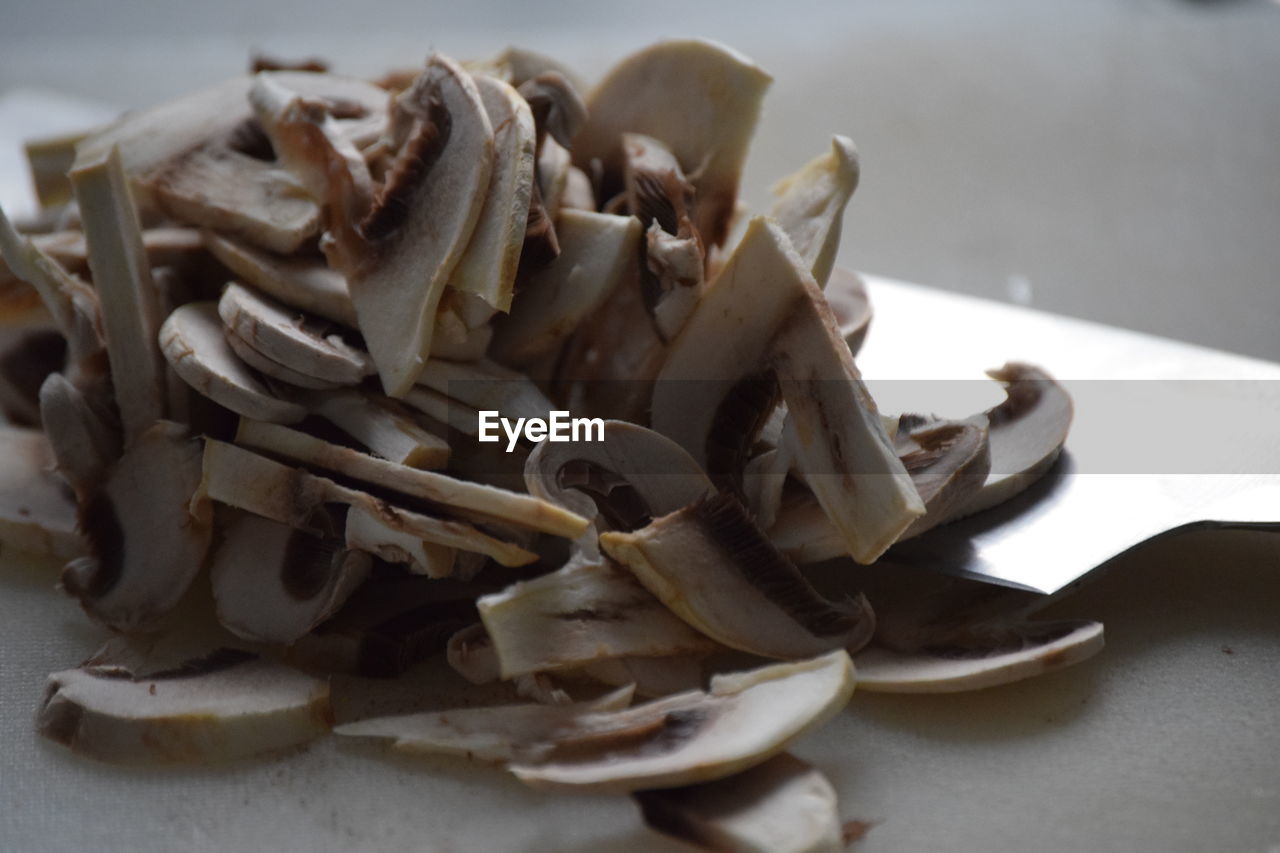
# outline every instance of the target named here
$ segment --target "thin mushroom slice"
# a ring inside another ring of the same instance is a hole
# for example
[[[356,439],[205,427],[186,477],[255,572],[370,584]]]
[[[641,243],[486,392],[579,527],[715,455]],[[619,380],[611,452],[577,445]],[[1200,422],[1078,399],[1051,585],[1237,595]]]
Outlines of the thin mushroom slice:
[[[547,736],[584,714],[610,712],[627,708],[634,693],[630,687],[623,687],[595,700],[580,703],[553,705],[543,703],[461,708],[442,711],[373,718],[337,726],[334,733],[344,736],[390,740],[395,751],[418,754],[445,754],[463,756],[471,760],[497,763],[542,758],[552,750]]]
[[[700,688],[705,680],[703,670],[703,655],[694,655],[641,657],[627,656],[602,659],[557,674],[566,677],[582,676],[606,685],[615,686],[634,684],[637,696],[656,698]]]
[[[367,552],[387,562],[407,565],[410,572],[432,578],[442,578],[454,575],[458,568],[458,552],[451,546],[426,540],[416,533],[391,524],[379,514],[363,506],[355,506],[348,509],[344,534],[346,546],[351,549]]]
[[[223,528],[221,541],[211,556],[210,575],[217,616],[222,625],[240,638],[273,643],[293,643],[334,612],[369,574],[372,558],[366,553],[346,550],[339,544],[261,517],[244,515]]]
[[[505,417],[546,418],[555,407],[535,383],[522,373],[508,369],[486,359],[470,362],[459,362],[433,358],[428,361],[418,381],[422,385],[477,410],[495,410]]]
[[[55,373],[46,378],[40,389],[40,411],[45,434],[58,471],[77,494],[83,496],[94,490],[122,451],[122,442],[116,416],[97,394],[83,392],[61,373]]]
[[[0,542],[23,551],[68,560],[85,554],[85,543],[77,530],[76,503],[53,469],[53,455],[48,442],[41,431],[0,424]]]
[[[845,850],[837,796],[830,782],[819,770],[785,752],[749,770],[712,782],[685,787],[637,791],[632,794],[641,811],[645,823],[653,830],[705,850],[750,853],[841,853]]]
[[[303,420],[307,410],[297,403],[276,397],[236,355],[224,337],[223,325],[214,302],[194,302],[178,307],[160,327],[159,339],[161,350],[176,374],[192,388],[217,403],[243,416],[275,422],[291,423]]]
[[[1058,621],[1054,622],[1031,622],[968,638],[943,638],[914,648],[896,649],[875,642],[856,655],[859,687],[868,691],[898,693],[946,693],[981,689],[1014,682],[1080,662],[1101,651],[1104,644],[1103,624],[1091,621]]]
[[[794,740],[830,719],[848,703],[854,688],[854,669],[847,652],[838,651],[808,660],[767,666],[748,671],[714,676],[707,691],[691,691],[621,711],[583,715],[565,730],[553,734],[556,750],[547,762],[515,764],[510,768],[517,777],[534,787],[625,792],[713,781],[756,766],[788,748]]]
[[[833,267],[824,290],[824,296],[838,325],[840,333],[848,345],[851,352],[856,356],[865,340],[872,317],[872,310],[865,283],[857,273],[837,265]]]
[[[587,109],[572,82],[556,70],[548,70],[524,81],[518,87],[519,93],[529,104],[538,128],[540,146],[549,137],[565,149],[571,147],[574,137],[587,119]]]
[[[344,387],[340,384],[300,373],[265,356],[231,330],[224,328],[224,334],[227,343],[236,356],[247,365],[265,376],[296,387],[314,390],[329,390]]]
[[[236,438],[238,444],[313,468],[332,471],[344,477],[436,503],[460,512],[569,538],[580,536],[590,523],[586,518],[543,499],[455,478],[444,474],[416,469],[333,444],[305,433],[274,424],[242,420]]]
[[[641,227],[635,218],[592,212],[567,210],[562,212],[557,225],[561,253],[552,262],[532,275],[512,304],[511,314],[497,330],[491,349],[492,358],[514,368],[527,365],[550,353],[569,336],[581,321],[602,304],[614,288],[621,286],[635,272]]]
[[[355,439],[376,455],[393,462],[415,468],[443,468],[449,462],[450,448],[445,441],[422,428],[398,402],[351,389],[309,396],[305,399],[313,411]]]
[[[282,750],[319,738],[331,728],[328,682],[236,650],[222,650],[173,670],[135,675],[118,667],[87,666],[51,674],[36,723],[41,734],[76,753],[100,761],[127,764],[203,763],[239,759]]]
[[[152,267],[173,266],[193,259],[203,253],[203,237],[198,229],[175,226],[148,227],[141,231],[142,244],[147,260]],[[80,275],[89,270],[89,249],[84,230],[74,229],[35,235],[31,238],[34,245],[46,252],[69,272]]]
[[[860,171],[857,152],[851,140],[838,134],[832,138],[831,151],[809,162],[797,172],[782,179],[771,189],[777,198],[770,212],[771,216],[787,234],[805,266],[811,271],[819,286],[825,287],[832,271],[839,245],[844,210],[857,185]]]
[[[745,57],[724,46],[705,40],[670,40],[642,50],[621,61],[592,92],[587,100],[588,118],[571,147],[576,165],[588,170],[593,160],[600,160],[607,180],[621,177],[621,135],[626,132],[642,133],[663,141],[677,157],[686,174],[693,176],[698,198],[695,225],[708,246],[723,244],[736,206],[739,178],[770,76]],[[602,197],[608,198],[617,188],[607,188]]]
[[[340,273],[327,267],[321,259],[302,256],[280,256],[207,230],[203,235],[204,243],[209,252],[238,278],[285,304],[352,328],[358,324],[345,280]]]
[[[199,440],[191,437],[184,426],[162,420],[140,434],[115,464],[99,487],[80,500],[79,523],[89,544],[89,556],[70,562],[61,576],[62,586],[92,617],[113,628],[126,631],[145,629],[174,607],[202,567],[210,543],[212,526],[207,508],[192,499],[201,483],[201,449]]]
[[[730,495],[718,495],[661,518],[635,532],[610,532],[600,535],[600,545],[609,556],[627,566],[646,588],[691,626],[727,646],[771,658],[799,659],[843,647],[855,652],[869,641],[874,631],[874,617],[864,597],[840,604],[823,599],[789,560],[776,550],[750,519],[739,502]]]
[[[225,289],[218,303],[219,315],[230,331],[266,358],[299,373],[344,385],[356,385],[372,372],[372,365],[367,354],[346,343],[333,328],[233,281]]]
[[[983,486],[991,467],[987,420],[985,416],[980,415],[961,421],[937,421],[912,431],[905,436],[899,433],[899,441],[908,449],[901,457],[926,507],[926,514],[914,522],[903,534],[903,539],[918,535],[937,525],[953,519],[957,511],[968,503]]]

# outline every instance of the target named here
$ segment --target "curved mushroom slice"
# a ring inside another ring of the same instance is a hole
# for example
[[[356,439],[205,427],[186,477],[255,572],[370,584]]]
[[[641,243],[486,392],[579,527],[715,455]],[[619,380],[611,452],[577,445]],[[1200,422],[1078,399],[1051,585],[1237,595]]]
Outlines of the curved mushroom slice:
[[[553,222],[557,219],[561,210],[564,206],[564,197],[568,188],[570,171],[573,167],[569,151],[552,137],[542,139],[537,161],[538,194],[546,215]],[[578,208],[595,210],[593,208]]]
[[[540,149],[548,136],[565,150],[573,144],[574,138],[587,119],[587,109],[571,81],[555,70],[548,70],[524,81],[518,87],[519,93],[529,105],[537,126]]]
[[[494,133],[494,166],[479,219],[465,251],[449,279],[450,286],[460,291],[476,295],[498,311],[510,311],[515,279],[525,235],[534,178],[536,140],[533,116],[526,101],[509,84],[479,74],[474,79]]]
[[[974,690],[1014,682],[1083,661],[1100,651],[1104,646],[1103,624],[1089,621],[1026,622],[992,635],[983,634],[973,638],[945,639],[918,648],[899,650],[876,643],[865,648],[856,656],[859,687],[870,691],[900,693],[942,693]]]
[[[236,241],[223,235],[207,231],[203,235],[204,243],[212,255],[242,280],[286,304],[353,328],[358,324],[345,280],[340,273],[327,267],[321,260],[304,257],[282,257]]]
[[[386,519],[364,507],[356,506],[349,509],[346,518],[345,540],[347,547],[372,554],[387,562],[406,564],[411,572],[433,578],[450,577],[458,569],[458,555],[454,547],[426,540],[416,533],[391,524]]]
[[[293,747],[321,736],[332,727],[328,682],[243,652],[224,650],[172,670],[137,676],[119,668],[90,666],[51,674],[37,721],[39,733],[79,754],[101,761],[130,764],[211,762],[238,759]]]
[[[66,560],[85,554],[85,543],[77,531],[76,506],[73,498],[53,470],[53,455],[48,443],[41,431],[0,424],[0,542],[9,547]]]
[[[418,380],[420,384],[477,410],[494,410],[507,417],[547,418],[550,411],[556,408],[541,390],[525,375],[484,359],[466,363],[433,358],[427,362]]]
[[[139,435],[110,471],[105,481],[79,503],[79,523],[89,544],[89,556],[70,562],[61,576],[62,585],[91,616],[109,626],[124,631],[144,629],[176,605],[204,563],[211,537],[211,519],[206,508],[193,501],[201,482],[201,445],[182,425],[161,421]]]
[[[536,760],[549,754],[553,747],[546,737],[584,714],[616,712],[629,706],[633,692],[630,687],[623,687],[595,700],[572,704],[526,704],[460,708],[443,711],[373,718],[337,726],[334,731],[340,735],[391,740],[394,750],[410,753],[459,755],[472,760],[499,763],[521,760]]]
[[[282,253],[291,253],[319,229],[319,207],[302,192],[296,180],[274,163],[274,155],[251,111],[248,96],[253,79],[245,75],[152,108],[130,113],[108,127],[87,137],[78,148],[77,166],[100,157],[116,145],[120,148],[124,165],[142,208],[155,208],[180,221],[231,232],[259,246]],[[290,90],[329,102],[335,111],[360,116],[349,122],[353,131],[363,132],[362,119],[379,116],[385,109],[385,92],[366,82],[329,75],[278,71],[269,75]]]
[[[554,58],[538,52],[515,46],[509,46],[496,56],[475,64],[477,69],[500,77],[512,85],[518,87],[525,82],[546,72],[556,72],[578,89],[583,89],[575,71]]]
[[[851,140],[845,136],[833,136],[831,151],[811,161],[795,173],[780,180],[771,190],[778,197],[769,214],[787,234],[806,268],[810,270],[820,287],[825,287],[833,268],[839,245],[844,210],[857,185],[860,171],[857,152]]]
[[[373,372],[368,355],[345,342],[333,328],[232,281],[225,289],[218,303],[219,314],[229,330],[267,359],[298,373],[342,385],[356,385]]]
[[[842,853],[845,849],[836,793],[827,778],[815,768],[785,752],[749,770],[712,782],[677,788],[636,791],[632,796],[639,806],[645,822],[651,829],[706,850],[748,853]]]
[[[580,536],[589,524],[588,519],[543,499],[454,478],[448,475],[412,468],[330,443],[305,433],[274,424],[242,420],[236,438],[238,444],[278,457],[283,457],[308,467],[332,471],[345,477],[436,503],[472,517],[500,521],[568,538]]]
[[[79,496],[87,495],[98,485],[112,463],[121,456],[122,442],[115,416],[105,401],[92,394],[85,394],[59,372],[47,377],[40,390],[40,410],[45,433],[59,473]]]
[[[372,453],[393,462],[415,468],[443,468],[449,462],[450,448],[445,441],[422,428],[398,402],[357,391],[332,391],[308,397],[307,401],[313,412],[333,424],[369,449]]]
[[[367,553],[346,550],[332,541],[260,517],[244,515],[223,528],[221,541],[213,554],[209,570],[218,621],[234,634],[245,639],[274,643],[292,643],[333,613],[368,575],[372,560]]]
[[[856,356],[865,339],[873,315],[864,280],[856,273],[839,266],[833,266],[824,291],[824,296],[838,325],[840,333],[848,345],[851,352]]]
[[[962,421],[936,421],[911,431],[905,437],[899,432],[899,444],[906,451],[901,458],[926,507],[926,514],[914,522],[903,534],[903,539],[918,535],[935,526],[955,518],[956,512],[973,498],[983,486],[991,469],[991,460],[986,416],[979,415]]]
[[[389,396],[402,397],[412,386],[431,350],[437,309],[446,284],[464,252],[479,219],[493,169],[494,135],[478,91],[468,75],[449,59],[435,54],[412,87],[397,98],[398,107],[413,120],[412,130],[372,207],[359,222],[344,223],[338,214],[329,258],[346,276],[362,333]],[[350,184],[334,186],[329,206],[348,215],[357,209]]]
[[[501,592],[480,597],[476,606],[496,653],[502,678],[584,664],[622,656],[659,656],[698,655],[719,647],[675,616],[627,571],[607,561],[573,560],[555,572],[511,585]]]
[[[233,353],[247,365],[265,376],[296,387],[314,390],[330,390],[343,387],[342,385],[300,373],[263,355],[229,329],[223,328],[224,336]]]
[[[493,644],[483,624],[475,622],[460,629],[449,638],[446,651],[448,663],[452,669],[472,684],[478,685],[491,683],[500,680],[500,670]]]
[[[195,390],[237,414],[261,420],[290,423],[302,420],[306,415],[306,409],[294,402],[280,399],[272,394],[237,356],[226,341],[215,302],[191,302],[176,309],[161,326],[159,336],[161,350],[176,374]]]
[[[491,349],[492,358],[504,364],[517,367],[529,364],[548,354],[571,334],[581,321],[601,305],[615,287],[625,286],[625,281],[636,269],[641,228],[635,218],[583,211],[563,210],[556,227],[561,250],[558,257],[532,275],[512,304],[510,316],[498,327]]]
[[[618,686],[633,684],[637,695],[645,697],[662,697],[690,690],[699,689],[704,682],[702,655],[683,656],[639,657],[627,656],[597,660],[557,675],[568,676],[581,675],[607,685]]]
[[[515,764],[510,769],[519,779],[535,787],[583,789],[624,792],[713,781],[753,767],[784,751],[795,739],[831,718],[846,705],[854,689],[854,669],[847,652],[838,651],[809,660],[766,666],[754,670],[713,676],[708,692],[691,691],[618,712],[585,714],[547,739],[557,747],[548,762]]]
[[[869,563],[885,551],[925,508],[887,437],[874,404],[818,288],[781,231],[761,217],[752,221],[739,245],[705,293],[697,309],[671,347],[653,392],[652,427],[680,443],[701,465],[726,458],[708,469],[712,476],[737,477],[733,460],[742,459],[757,429],[743,429],[743,423],[763,424],[777,399],[769,391],[776,381],[795,427],[795,462],[856,560]]]
[[[58,208],[72,201],[72,187],[65,176],[74,163],[76,146],[88,134],[87,130],[25,140],[23,146],[33,187],[41,208],[47,211]]]
[[[721,495],[703,500],[630,533],[610,532],[600,535],[600,545],[609,556],[627,566],[647,589],[690,625],[727,646],[771,658],[798,659],[839,648],[858,649],[868,643],[874,630],[874,617],[864,597],[840,604],[824,600],[788,559],[771,545],[734,496]]]
[[[587,99],[588,118],[571,147],[576,165],[588,171],[592,160],[600,160],[606,179],[605,199],[615,192],[621,177],[621,137],[624,132],[642,133],[660,140],[670,148],[687,174],[696,175],[697,202],[696,229],[708,246],[723,244],[734,212],[741,171],[770,76],[743,56],[723,46],[706,40],[673,40],[660,43],[631,55],[613,68]]]

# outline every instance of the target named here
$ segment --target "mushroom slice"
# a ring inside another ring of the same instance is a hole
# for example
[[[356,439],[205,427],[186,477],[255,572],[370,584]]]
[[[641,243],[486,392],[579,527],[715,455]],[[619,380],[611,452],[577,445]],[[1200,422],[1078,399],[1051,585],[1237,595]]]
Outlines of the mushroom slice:
[[[346,518],[345,541],[348,548],[370,553],[387,562],[407,565],[412,572],[434,578],[453,576],[458,566],[457,553],[453,547],[424,539],[416,533],[391,524],[378,514],[361,505],[349,508]]]
[[[595,700],[571,704],[525,704],[459,708],[442,711],[373,718],[337,726],[334,733],[347,736],[391,740],[394,750],[410,753],[459,755],[472,760],[498,763],[541,758],[552,750],[547,736],[584,714],[612,712],[627,708],[634,693],[630,687],[623,687]]]
[[[548,70],[524,81],[518,87],[519,93],[529,104],[538,128],[540,146],[547,135],[565,149],[569,148],[587,118],[587,109],[570,80],[556,70]]]
[[[111,148],[100,160],[80,159],[70,176],[78,201],[89,250],[89,259],[100,304],[114,391],[124,430],[126,445],[166,413],[164,361],[155,342],[161,319],[158,293],[143,247],[141,229],[117,148]]]
[[[74,163],[76,147],[88,132],[82,131],[60,135],[26,140],[23,146],[36,195],[41,207],[46,210],[58,208],[73,200],[73,191],[66,175]]]
[[[541,390],[525,375],[484,359],[465,363],[431,358],[419,378],[420,384],[474,409],[495,410],[508,417],[547,418],[550,411],[556,408]]]
[[[777,198],[770,214],[787,234],[806,268],[810,270],[819,286],[825,287],[833,268],[839,245],[844,210],[857,185],[859,177],[858,155],[852,141],[845,136],[833,136],[830,152],[811,161],[795,173],[780,180],[772,189]]]
[[[624,792],[713,781],[748,769],[785,750],[798,737],[827,721],[846,705],[854,689],[854,669],[848,654],[842,650],[814,658],[712,677],[708,691],[690,691],[617,712],[584,714],[549,739],[557,748],[546,763],[520,763],[509,768],[519,779],[535,787]]]
[[[85,543],[77,531],[75,501],[53,470],[53,455],[46,437],[38,430],[0,424],[0,542],[7,546],[32,553],[46,555],[65,560],[85,554]]]
[[[645,697],[661,697],[700,688],[704,681],[702,655],[640,657],[630,656],[601,659],[559,674],[570,677],[580,675],[607,685],[618,686],[634,684],[637,695]]]
[[[372,561],[368,553],[346,550],[339,544],[264,518],[244,514],[223,528],[221,542],[213,553],[209,571],[218,620],[235,635],[250,640],[286,644],[295,641],[334,612],[368,575]]]
[[[278,302],[233,281],[225,289],[218,304],[219,315],[230,331],[266,358],[299,373],[344,385],[356,385],[372,372],[372,365],[367,354],[346,343],[334,329]]]
[[[689,624],[727,646],[767,657],[795,660],[839,648],[859,649],[871,639],[875,619],[864,597],[840,604],[824,600],[786,557],[781,554],[755,526],[738,500],[730,495],[717,495],[661,518],[634,532],[604,532],[599,544],[608,555],[628,567],[646,588]]]
[[[709,246],[723,244],[735,209],[739,178],[770,76],[744,56],[708,40],[671,40],[643,49],[620,62],[592,92],[587,101],[588,118],[571,147],[576,165],[589,171],[592,160],[600,160],[607,181],[620,181],[623,132],[645,133],[667,144],[697,188],[696,229]],[[616,192],[617,183],[603,192],[604,199]]]
[[[174,310],[160,328],[159,338],[161,350],[176,374],[196,391],[238,414],[256,419],[289,423],[303,420],[307,410],[297,403],[277,398],[236,355],[225,339],[216,303],[210,301],[189,303]]]
[[[785,752],[749,770],[712,782],[676,788],[636,791],[632,796],[639,806],[645,823],[656,831],[705,850],[750,853],[841,853],[845,850],[837,797],[832,785],[819,770]]]
[[[496,539],[465,523],[432,517],[399,508],[369,494],[280,463],[237,446],[209,439],[206,442],[200,495],[291,526],[314,530],[311,520],[328,504],[337,503],[351,507],[347,521],[358,510],[387,530],[439,545],[482,553],[507,566],[524,565],[537,559],[536,555],[514,544]]]
[[[450,448],[445,441],[422,428],[402,405],[392,400],[348,389],[309,396],[307,402],[315,413],[333,424],[369,449],[372,453],[395,463],[415,468],[442,468],[449,462]]]
[[[162,420],[140,434],[111,469],[103,483],[80,501],[79,523],[89,544],[90,556],[69,562],[61,577],[62,585],[92,617],[111,627],[126,631],[147,628],[177,603],[203,565],[211,536],[211,521],[207,508],[192,499],[201,483],[201,446],[182,425]]]
[[[224,334],[227,343],[236,356],[247,365],[263,375],[297,387],[315,390],[330,390],[343,387],[342,385],[300,373],[263,355],[229,329],[224,328]]]
[[[328,682],[239,650],[222,650],[174,669],[136,676],[118,667],[92,665],[51,674],[36,724],[41,734],[79,754],[100,761],[135,764],[195,763],[231,760],[277,751],[313,740],[331,729]]]
[[[743,423],[762,424],[774,406],[771,385],[776,382],[795,427],[794,457],[818,500],[858,562],[869,563],[885,551],[925,508],[886,434],[876,408],[814,280],[777,227],[760,217],[750,223],[744,237],[700,301],[697,309],[672,345],[653,391],[652,427],[678,442],[714,476],[734,478],[757,429],[743,429]]]
[[[238,242],[224,235],[206,231],[203,236],[204,243],[212,255],[234,273],[241,280],[288,305],[353,328],[358,324],[345,280],[340,273],[327,267],[322,260],[300,256],[284,257]]]
[[[590,179],[585,172],[575,166],[570,166],[566,176],[565,185],[560,202],[563,209],[596,210],[597,205],[592,184]]]
[[[153,267],[177,265],[203,252],[203,237],[197,229],[173,226],[147,228],[141,231],[142,244],[149,264]],[[70,273],[80,274],[89,270],[89,249],[84,230],[62,230],[32,237],[32,243],[47,253]]]
[[[496,56],[475,64],[476,69],[498,76],[517,87],[529,80],[543,73],[552,71],[558,73],[578,89],[582,88],[577,76],[573,70],[554,58],[538,52],[515,46],[509,46]]]
[[[602,304],[612,290],[621,285],[636,269],[641,228],[634,218],[584,211],[564,210],[556,222],[561,254],[531,276],[513,303],[510,316],[500,325],[491,348],[491,355],[501,363],[515,367],[529,364],[550,353],[573,332],[580,322]]]
[[[105,402],[99,403],[99,395],[85,394],[62,374],[56,373],[47,377],[40,390],[40,411],[45,433],[59,472],[78,495],[83,496],[94,490],[121,452],[121,438],[114,414]]]
[[[425,416],[425,422],[433,431],[447,439],[450,430],[454,430],[463,435],[473,438],[479,435],[479,413],[474,407],[450,398],[443,393],[420,385],[411,390],[404,398],[404,404]]]
[[[1083,661],[1100,651],[1104,646],[1103,624],[1091,621],[1028,622],[995,633],[984,632],[974,637],[944,638],[920,647],[898,650],[875,642],[856,656],[859,686],[868,691],[900,693],[943,693],[973,690],[1014,682]]]
[[[242,419],[236,438],[238,444],[310,467],[332,471],[344,477],[432,502],[471,516],[500,521],[568,538],[580,536],[589,524],[588,519],[543,499],[454,478],[444,474],[421,470],[374,457],[283,426]]]
[[[474,82],[454,62],[436,54],[411,88],[397,98],[398,107],[413,120],[412,130],[372,207],[359,222],[343,223],[338,215],[329,259],[346,275],[362,332],[387,394],[397,398],[408,392],[430,353],[438,305],[445,287],[464,252],[480,216],[493,169],[494,134]],[[351,186],[338,184],[329,204],[336,211],[354,211]]]
[[[555,572],[513,584],[503,591],[480,598],[476,605],[496,653],[502,678],[578,665],[621,656],[669,656],[702,654],[718,647],[674,615],[627,571],[608,561],[573,560]]]
[[[840,333],[848,345],[851,352],[856,356],[865,339],[873,315],[864,280],[858,274],[840,266],[834,266],[824,290],[824,296],[838,325]]]
[[[514,283],[524,239],[534,177],[536,137],[533,116],[526,101],[508,84],[488,76],[478,75],[474,79],[494,133],[494,166],[478,222],[463,255],[449,280],[451,287],[477,296],[499,311],[510,311]]]
[[[914,430],[904,437],[899,431],[899,442],[908,450],[901,457],[926,507],[926,514],[914,522],[903,534],[904,538],[918,535],[937,525],[953,519],[957,511],[975,496],[987,479],[991,466],[986,416],[979,415],[962,421],[936,421]]]
[[[570,172],[573,167],[569,151],[553,138],[547,137],[542,140],[537,159],[538,194],[546,214],[554,222],[564,206],[564,197],[567,190]],[[595,210],[593,207],[580,209]]]

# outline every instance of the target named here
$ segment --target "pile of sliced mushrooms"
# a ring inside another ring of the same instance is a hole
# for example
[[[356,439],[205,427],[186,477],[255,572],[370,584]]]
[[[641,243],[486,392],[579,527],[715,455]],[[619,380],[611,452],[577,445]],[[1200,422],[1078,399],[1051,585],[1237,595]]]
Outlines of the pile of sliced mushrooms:
[[[789,745],[845,708],[854,689],[938,693],[1003,684],[1084,659],[1102,646],[1097,622],[1025,622],[1026,610],[942,607],[948,591],[909,585],[880,594],[860,581],[894,543],[1010,499],[1049,469],[1067,436],[1072,402],[1042,369],[1013,362],[990,374],[1008,389],[1004,403],[965,420],[879,413],[855,365],[872,314],[861,278],[835,264],[843,211],[859,180],[858,154],[845,136],[777,185],[770,213],[750,217],[737,199],[739,179],[770,76],[738,53],[705,40],[665,41],[626,58],[590,91],[554,59],[513,48],[488,61],[459,62],[442,55],[374,82],[263,60],[250,73],[77,135],[34,142],[27,148],[43,213],[27,223],[0,217],[0,400],[5,412],[0,536],[7,544],[63,562],[59,586],[114,638],[84,665],[51,675],[38,715],[39,732],[85,757],[123,763],[222,761],[284,750],[333,732],[411,753],[446,753],[501,766],[532,787],[630,792],[652,828],[714,850],[842,850],[836,793],[819,770],[787,754]],[[334,721],[333,693],[408,672],[433,656],[507,701]],[[604,420],[604,441],[481,443],[477,413],[533,418],[558,409]],[[186,629],[174,613],[195,607],[216,615],[219,635],[187,660],[162,662],[148,651]],[[837,565],[844,589],[820,592],[809,567]]]

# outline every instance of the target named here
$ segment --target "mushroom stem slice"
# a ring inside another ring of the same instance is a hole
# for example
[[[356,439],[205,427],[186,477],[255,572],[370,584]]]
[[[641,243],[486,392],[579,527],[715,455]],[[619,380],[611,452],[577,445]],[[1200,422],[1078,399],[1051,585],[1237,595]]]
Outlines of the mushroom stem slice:
[[[714,676],[707,691],[690,691],[621,711],[580,715],[571,724],[547,738],[557,747],[549,759],[540,763],[526,761],[510,768],[519,779],[535,787],[624,792],[713,781],[754,767],[786,749],[796,738],[827,721],[846,705],[854,690],[854,669],[848,654],[842,650],[804,661],[766,666],[750,671]]]
[[[46,555],[65,560],[83,556],[86,544],[77,531],[76,504],[53,469],[53,453],[45,436],[38,430],[0,424],[0,540],[4,545],[35,554]]]
[[[486,359],[466,363],[434,358],[427,362],[419,379],[419,384],[476,409],[493,410],[508,418],[545,418],[556,407],[536,385],[522,373],[508,369]]]
[[[411,572],[433,578],[443,578],[454,574],[458,563],[456,550],[450,546],[425,540],[411,532],[393,527],[386,520],[364,507],[356,506],[349,509],[346,518],[345,541],[348,548],[364,551],[390,563],[407,564]]]
[[[89,666],[51,674],[36,724],[41,734],[79,754],[105,762],[132,764],[200,763],[238,759],[280,750],[313,740],[330,730],[331,718],[328,682],[240,651],[224,650],[172,670],[137,676],[116,667]]]
[[[422,428],[398,402],[353,390],[329,392],[313,395],[306,398],[313,411],[361,443],[374,454],[395,463],[415,468],[443,468],[449,461],[450,449],[446,441]]]
[[[622,687],[595,700],[572,704],[527,704],[461,708],[443,711],[374,718],[338,726],[335,730],[338,735],[391,740],[396,751],[421,754],[447,754],[464,756],[471,760],[499,763],[545,757],[553,748],[547,737],[583,714],[609,712],[627,708],[634,693],[630,687]]]
[[[860,171],[857,152],[851,140],[838,134],[832,138],[831,151],[811,161],[795,173],[780,180],[772,189],[777,198],[769,214],[787,234],[806,268],[810,270],[820,287],[825,287],[833,268],[840,241],[843,212],[857,185]]]
[[[1103,624],[1089,621],[1028,622],[996,632],[985,632],[973,637],[947,638],[916,648],[899,650],[875,642],[856,655],[859,686],[868,691],[898,693],[944,693],[974,690],[1015,682],[1083,661],[1102,650],[1104,643]]]
[[[874,630],[874,617],[864,597],[840,604],[824,600],[788,559],[773,547],[732,495],[707,498],[631,533],[613,532],[601,534],[600,545],[608,555],[629,567],[644,586],[687,623],[727,646],[771,658],[798,659],[840,648],[859,649],[869,641]]]
[[[836,793],[827,778],[814,767],[785,752],[749,770],[712,782],[676,788],[636,791],[632,796],[639,806],[646,825],[656,831],[709,851],[740,851],[744,853],[841,853],[845,849]]]
[[[143,246],[141,229],[117,147],[111,149],[102,159],[79,163],[69,175],[78,201],[89,250],[89,260],[99,298],[114,389],[127,444],[166,414],[164,361],[155,342],[161,322],[159,296]]]

